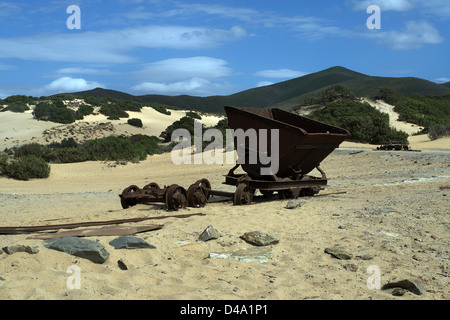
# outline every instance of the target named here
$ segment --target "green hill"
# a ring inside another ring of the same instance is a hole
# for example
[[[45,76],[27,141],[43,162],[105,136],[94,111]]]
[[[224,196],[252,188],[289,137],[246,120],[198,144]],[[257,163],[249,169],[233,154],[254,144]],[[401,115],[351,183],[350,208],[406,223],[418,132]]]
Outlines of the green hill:
[[[450,88],[450,80],[449,82],[442,84],[444,86]]]
[[[128,100],[133,100],[150,104],[161,104],[176,107],[182,109],[191,109],[205,112],[224,113],[223,107],[227,105],[247,107],[258,107],[262,108],[275,107],[289,110],[299,105],[307,98],[313,97],[319,92],[330,86],[339,84],[350,90],[357,96],[374,97],[382,86],[389,87],[405,96],[414,94],[436,96],[450,95],[450,87],[449,83],[442,85],[425,80],[411,77],[399,78],[369,76],[341,67],[334,67],[301,77],[267,86],[255,88],[226,96],[199,97],[184,95],[177,96],[151,95],[135,96],[116,91],[97,88],[90,91],[79,92],[72,94],[83,97],[93,96],[98,97],[110,97]]]

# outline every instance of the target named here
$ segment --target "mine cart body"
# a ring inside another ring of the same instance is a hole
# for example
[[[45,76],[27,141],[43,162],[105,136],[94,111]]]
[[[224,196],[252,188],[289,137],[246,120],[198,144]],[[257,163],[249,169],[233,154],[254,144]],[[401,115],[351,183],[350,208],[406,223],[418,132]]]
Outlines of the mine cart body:
[[[230,127],[235,130],[240,128],[245,131],[249,129],[255,129],[258,133],[260,129],[266,129],[270,130],[275,129],[279,129],[279,169],[276,175],[281,178],[285,177],[289,177],[296,173],[307,174],[313,170],[349,136],[349,131],[304,117],[279,109],[269,109],[247,108],[225,107]],[[248,173],[252,178],[260,177],[260,168],[266,166],[260,163],[252,164],[247,163],[242,165],[243,170]],[[271,135],[268,133],[269,145],[270,147],[270,141]]]
[[[242,184],[247,186],[245,197],[249,198],[249,193],[254,193],[257,188],[264,194],[270,194],[276,190],[281,198],[296,197],[300,195],[313,195],[319,192],[327,182],[326,174],[320,169],[320,163],[342,143],[350,135],[347,130],[333,126],[288,112],[280,109],[269,109],[225,107],[230,128],[234,130],[241,129],[245,131],[253,128],[258,134],[262,128],[270,131],[278,128],[279,136],[278,148],[279,158],[278,173],[270,175],[261,175],[261,168],[270,166],[261,162],[251,163],[245,161],[240,165],[247,174],[234,174],[239,165],[236,166],[227,174],[225,184],[238,186],[236,193],[245,188]],[[321,177],[312,177],[307,174],[316,168],[321,173]],[[271,133],[263,136],[268,139],[267,146],[271,145]],[[248,145],[244,145],[246,155],[251,152]],[[239,147],[235,138],[235,149]],[[251,199],[243,198],[244,202]]]

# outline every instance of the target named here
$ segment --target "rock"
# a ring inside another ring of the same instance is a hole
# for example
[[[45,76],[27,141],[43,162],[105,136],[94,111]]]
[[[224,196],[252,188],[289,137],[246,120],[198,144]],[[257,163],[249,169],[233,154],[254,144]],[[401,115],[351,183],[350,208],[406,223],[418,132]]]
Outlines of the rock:
[[[297,198],[298,199],[290,199],[285,208],[288,209],[295,209],[304,205],[305,203],[306,205],[306,201],[303,201]]]
[[[256,262],[264,264],[268,262],[268,259],[272,258],[273,254],[273,249],[270,247],[250,247],[252,248],[240,249],[231,251],[223,253],[215,253],[213,252],[209,253],[209,258],[214,259],[226,259],[237,260],[243,262]]]
[[[406,279],[399,281],[395,282],[391,282],[384,285],[381,289],[384,290],[392,288],[402,288],[407,290],[417,295],[421,295],[422,294],[424,289],[422,284],[419,280],[413,279]]]
[[[266,246],[275,244],[279,244],[279,240],[271,236],[264,233],[257,231],[253,231],[255,232],[250,232],[246,233],[240,237],[242,239],[252,244],[254,244],[258,246]]]
[[[0,276],[0,281],[7,281],[2,277]]]
[[[364,255],[360,255],[356,256],[356,259],[366,260],[370,260],[374,258],[375,256],[372,254],[366,254]]]
[[[323,251],[326,253],[330,254],[336,258],[342,260],[348,260],[352,258],[352,254],[349,253],[340,248],[334,247],[332,248],[327,248]]]
[[[127,265],[124,261],[125,260],[121,259],[119,260],[118,261],[118,265],[120,269],[125,271],[129,269]]]
[[[119,237],[113,240],[108,244],[112,245],[115,249],[135,249],[148,248],[155,249],[157,248],[152,245],[151,245],[142,239],[134,237],[124,236]]]
[[[108,258],[109,254],[103,246],[98,242],[81,238],[75,237],[64,237],[57,240],[49,244],[45,245],[47,248],[67,253],[78,257],[85,258],[95,263],[101,264],[105,262]]]
[[[202,233],[197,240],[205,242],[213,239],[217,239],[220,238],[220,235],[218,231],[212,226],[208,226]]]
[[[14,245],[16,246],[12,246],[4,247],[3,249],[6,253],[11,255],[12,254],[19,252],[25,252],[31,254],[36,254],[40,251],[38,249],[33,247],[20,245]]]

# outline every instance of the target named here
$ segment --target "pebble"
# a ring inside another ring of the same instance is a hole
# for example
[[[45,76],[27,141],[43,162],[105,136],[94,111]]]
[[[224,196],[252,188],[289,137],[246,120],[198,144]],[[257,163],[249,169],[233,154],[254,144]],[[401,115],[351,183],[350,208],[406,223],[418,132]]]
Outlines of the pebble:
[[[242,239],[252,244],[254,244],[258,246],[266,246],[275,244],[279,244],[279,240],[274,237],[258,231],[253,231],[255,232],[250,232],[246,233],[240,237]]]
[[[324,252],[329,254],[338,259],[343,260],[348,260],[352,258],[352,254],[349,253],[340,248],[335,247],[331,248],[331,247],[325,249]]]

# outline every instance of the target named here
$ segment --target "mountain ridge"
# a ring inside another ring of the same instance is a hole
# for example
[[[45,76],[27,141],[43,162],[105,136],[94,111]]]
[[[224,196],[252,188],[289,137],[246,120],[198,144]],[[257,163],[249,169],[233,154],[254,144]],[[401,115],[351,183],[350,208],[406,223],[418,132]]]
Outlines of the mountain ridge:
[[[450,82],[443,84],[439,84],[426,80],[414,77],[404,77],[400,78],[372,76],[366,75],[340,66],[336,66],[300,77],[262,87],[253,88],[229,95],[222,95],[202,97],[185,95],[169,96],[165,95],[151,94],[136,96],[126,93],[113,90],[98,88],[91,90],[72,93],[74,95],[84,97],[92,96],[97,97],[108,97],[127,100],[132,100],[152,104],[161,104],[182,109],[216,113],[223,113],[223,106],[230,105],[240,107],[270,108],[277,107],[282,109],[291,110],[300,104],[307,98],[311,97],[330,86],[339,84],[349,89],[356,95],[362,97],[372,97],[376,95],[380,87],[386,86],[406,96],[413,94],[436,96],[450,95]]]

